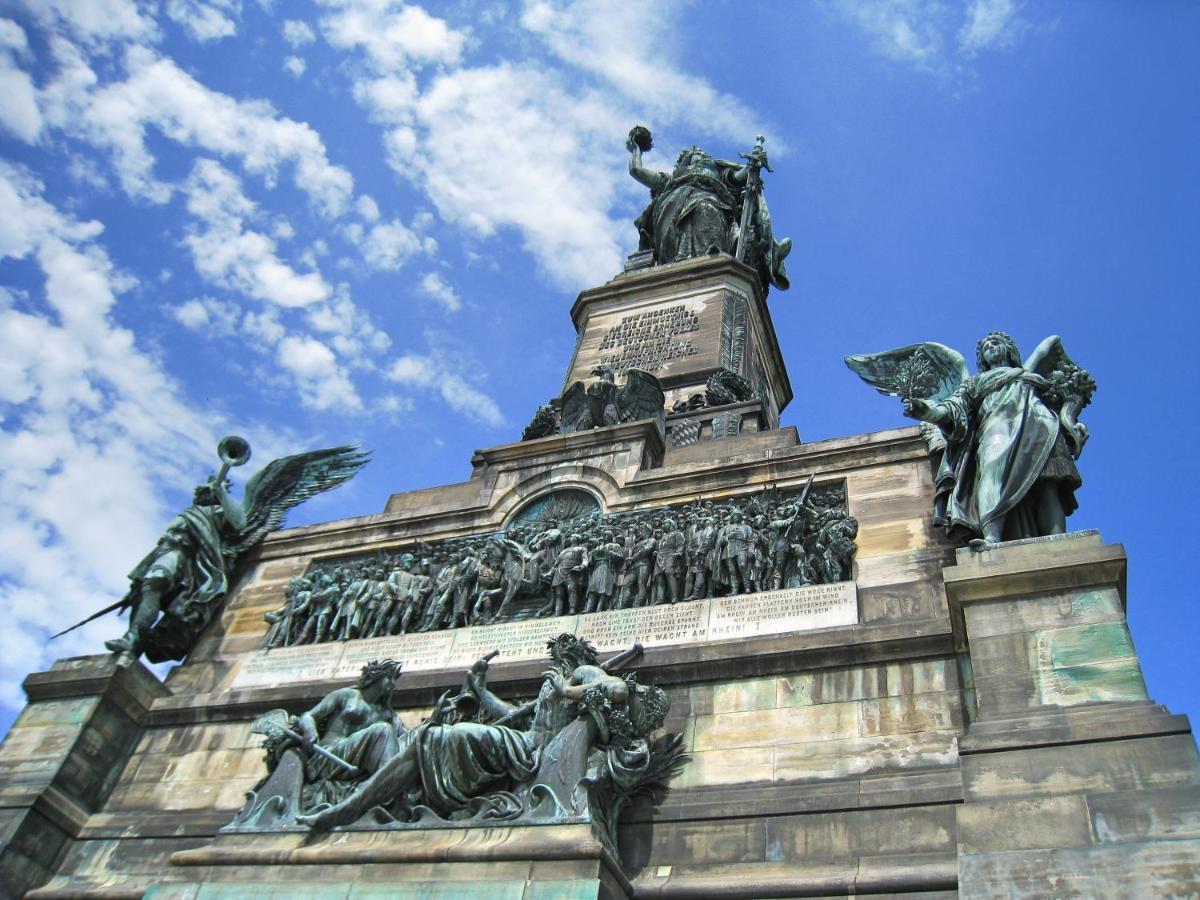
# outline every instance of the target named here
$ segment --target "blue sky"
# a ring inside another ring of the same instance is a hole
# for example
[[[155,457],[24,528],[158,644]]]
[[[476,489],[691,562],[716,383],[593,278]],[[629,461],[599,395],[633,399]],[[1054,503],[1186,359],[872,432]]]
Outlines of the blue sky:
[[[232,431],[250,438],[257,463],[304,448],[358,440],[376,457],[351,484],[296,511],[294,524],[381,512],[388,493],[466,479],[472,449],[514,440],[538,404],[559,391],[574,337],[567,311],[578,290],[608,280],[637,241],[632,224],[646,192],[625,173],[625,133],[642,122],[656,134],[649,164],[667,168],[678,148],[695,143],[729,159],[764,132],[775,170],[766,183],[777,235],[792,237],[791,290],[770,300],[797,397],[783,416],[807,441],[903,425],[896,401],[876,395],[842,365],[842,355],[934,339],[970,352],[984,331],[1008,329],[1026,351],[1053,332],[1098,380],[1074,528],[1096,527],[1130,552],[1129,617],[1153,698],[1179,712],[1197,711],[1190,653],[1198,619],[1189,567],[1196,549],[1194,357],[1200,275],[1197,162],[1200,7],[1193,3],[848,2],[403,4],[389,0],[31,0],[0,3],[0,462],[0,599],[10,618],[0,637],[0,730],[21,705],[20,679],[57,657],[98,651],[120,623],[99,623],[48,646],[44,637],[121,596],[126,575],[215,462],[215,440]]]

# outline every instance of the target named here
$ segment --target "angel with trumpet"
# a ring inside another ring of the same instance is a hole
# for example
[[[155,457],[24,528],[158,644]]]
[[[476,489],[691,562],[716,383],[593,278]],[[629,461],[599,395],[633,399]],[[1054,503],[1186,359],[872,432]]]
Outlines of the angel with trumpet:
[[[315,494],[335,487],[352,477],[369,458],[355,446],[328,448],[276,459],[248,480],[241,502],[230,495],[226,475],[231,467],[246,464],[252,451],[246,439],[230,435],[217,446],[222,468],[194,491],[192,503],[171,521],[155,546],[130,573],[130,589],[120,600],[58,634],[55,638],[112,611],[129,609],[129,625],[124,635],[105,642],[108,650],[158,662],[185,658],[227,594],[237,561],[271,532],[281,527],[288,510]]]

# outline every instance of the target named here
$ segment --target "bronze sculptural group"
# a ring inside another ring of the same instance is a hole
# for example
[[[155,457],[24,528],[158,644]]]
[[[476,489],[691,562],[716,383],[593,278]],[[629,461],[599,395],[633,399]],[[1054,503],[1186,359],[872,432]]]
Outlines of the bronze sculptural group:
[[[563,634],[547,643],[551,661],[534,699],[520,705],[504,701],[487,687],[490,654],[472,665],[457,696],[445,691],[430,714],[408,731],[387,704],[400,665],[390,659],[365,665],[357,687],[336,690],[295,718],[280,709],[260,716],[254,729],[265,734],[267,772],[227,830],[252,831],[302,826],[321,831],[358,822],[395,827],[439,821],[481,822],[558,820],[588,816],[600,826],[600,834],[613,842],[621,808],[642,792],[659,787],[685,760],[680,735],[651,736],[663,725],[671,703],[662,689],[640,683],[635,673],[615,674],[642,651],[639,645],[601,664],[593,646],[572,634]]]
[[[1022,362],[1015,341],[1004,332],[991,332],[977,346],[978,375],[970,376],[962,355],[936,342],[912,345],[876,354],[846,357],[847,365],[879,390],[902,398],[905,414],[924,423],[926,436],[937,459],[935,523],[979,550],[1006,540],[1062,534],[1066,529],[1066,517],[1076,509],[1075,491],[1082,483],[1076,464],[1089,433],[1076,416],[1090,401],[1096,384],[1090,375],[1071,360],[1057,335],[1047,338]]]
[[[851,576],[857,523],[846,511],[844,489],[823,487],[788,497],[771,490],[736,500],[701,502],[645,512],[517,522],[505,532],[426,545],[342,561],[323,562],[290,583],[284,605],[266,615],[270,625],[262,645],[267,648],[384,636],[509,621],[513,619],[599,612],[848,580]]]

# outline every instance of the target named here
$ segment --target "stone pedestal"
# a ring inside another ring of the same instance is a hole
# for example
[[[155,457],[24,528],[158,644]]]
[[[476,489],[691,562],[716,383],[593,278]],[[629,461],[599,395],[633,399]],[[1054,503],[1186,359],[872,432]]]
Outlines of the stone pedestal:
[[[144,893],[146,900],[192,900],[196,898],[311,898],[315,900],[348,900],[360,898],[451,900],[627,900],[632,888],[610,853],[587,823],[549,825],[481,828],[449,827],[387,831],[350,831],[321,836],[302,834],[223,835],[207,846],[173,853],[169,875]]]
[[[104,655],[60,660],[48,671],[29,675],[24,683],[28,701],[5,740],[0,768],[0,896],[16,897],[51,877],[67,845],[78,836],[88,817],[102,808],[138,739],[152,700],[170,693],[142,664],[118,665],[114,656]]]
[[[959,743],[964,801],[957,814],[959,893],[963,897],[1187,895],[1200,883],[1200,762],[1186,717],[1172,715],[1149,700],[1125,619],[1125,555],[1120,545],[1105,545],[1096,531],[1012,543],[981,552],[958,551],[955,566],[944,569],[945,587],[963,646],[974,697],[971,723]]]
[[[581,292],[570,311],[579,337],[563,384],[564,390],[573,382],[593,380],[592,369],[601,364],[611,365],[618,373],[636,367],[658,377],[667,395],[667,410],[695,394],[703,394],[710,375],[724,367],[746,379],[754,392],[754,409],[730,411],[757,429],[778,428],[780,411],[792,400],[792,390],[767,307],[755,271],[729,256],[719,255],[627,272],[604,285]],[[732,421],[728,416],[718,426],[729,430]],[[701,429],[701,439],[713,436]]]

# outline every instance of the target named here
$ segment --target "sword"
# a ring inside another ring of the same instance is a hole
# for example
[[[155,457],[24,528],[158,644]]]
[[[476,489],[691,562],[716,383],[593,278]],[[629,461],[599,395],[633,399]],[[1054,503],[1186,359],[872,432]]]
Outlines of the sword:
[[[59,632],[49,639],[53,640],[111,612],[119,610],[131,604],[126,597],[102,609],[79,622]]]
[[[276,709],[260,715],[252,725],[251,732],[263,734],[268,736],[285,735],[298,742],[302,747],[320,756],[339,767],[352,776],[360,774],[358,768],[344,760],[314,741],[311,741],[283,723],[289,719],[286,710]]]

